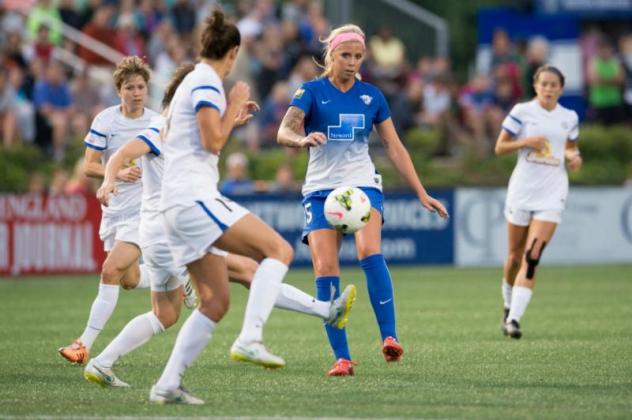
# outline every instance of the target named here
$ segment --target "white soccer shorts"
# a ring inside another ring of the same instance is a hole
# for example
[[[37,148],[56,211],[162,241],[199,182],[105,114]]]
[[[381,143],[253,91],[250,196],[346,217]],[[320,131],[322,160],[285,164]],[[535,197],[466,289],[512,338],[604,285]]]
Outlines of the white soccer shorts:
[[[562,210],[541,210],[535,211],[523,210],[506,207],[504,211],[505,218],[510,223],[519,226],[529,226],[531,220],[537,220],[555,223],[557,224],[561,223],[562,215]]]
[[[217,196],[209,200],[196,202],[193,206],[175,206],[163,212],[169,246],[176,264],[182,266],[201,259],[205,254],[210,252],[219,255],[211,245],[230,227],[250,212],[247,209],[218,194]]]
[[[139,230],[140,218],[140,211],[119,215],[103,215],[100,223],[99,235],[104,244],[104,249],[107,253],[113,248],[115,241],[121,241],[131,243],[140,246]]]

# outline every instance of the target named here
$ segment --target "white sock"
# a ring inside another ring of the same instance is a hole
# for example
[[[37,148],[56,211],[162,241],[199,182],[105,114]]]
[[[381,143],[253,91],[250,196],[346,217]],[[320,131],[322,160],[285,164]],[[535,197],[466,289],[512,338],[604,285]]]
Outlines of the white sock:
[[[97,337],[109,319],[117,303],[119,292],[119,285],[111,285],[100,283],[98,293],[92,305],[87,325],[80,339],[89,351]]]
[[[295,287],[288,284],[281,283],[279,293],[274,306],[278,308],[289,310],[319,317],[325,320],[329,318],[329,314],[330,302],[320,301],[312,296]]]
[[[238,339],[243,343],[250,343],[256,341],[262,341],[263,337],[262,331],[263,327],[271,312],[279,294],[280,285],[284,277],[288,270],[288,266],[277,260],[269,258],[265,258],[260,264],[255,273],[250,290],[242,329]]]
[[[183,325],[178,335],[174,346],[164,371],[156,385],[159,388],[163,390],[174,390],[178,388],[185,370],[194,363],[197,358],[209,341],[217,324],[204,315],[199,310],[195,309]]]
[[[505,278],[503,278],[502,281],[501,290],[505,308],[511,308],[512,290],[513,286],[512,286],[507,282]]]
[[[522,286],[514,286],[512,294],[512,299],[510,311],[508,316],[508,320],[515,320],[519,323],[526,310],[530,300],[533,292],[532,289]]]
[[[138,316],[129,322],[95,360],[101,365],[110,368],[118,359],[118,358],[127,354],[146,343],[152,336],[157,335],[164,331],[164,327],[154,313],[151,311]]]
[[[145,264],[141,264],[139,265],[140,271],[140,275],[138,283],[135,287],[135,289],[140,289],[149,288],[151,284],[150,280],[150,276],[149,269]]]

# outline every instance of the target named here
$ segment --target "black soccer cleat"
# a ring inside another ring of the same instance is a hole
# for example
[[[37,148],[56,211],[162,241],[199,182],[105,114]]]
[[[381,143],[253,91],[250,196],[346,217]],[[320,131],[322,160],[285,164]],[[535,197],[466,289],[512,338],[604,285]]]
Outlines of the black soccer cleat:
[[[522,333],[520,329],[520,326],[518,322],[514,320],[511,320],[505,323],[505,334],[511,338],[517,339],[521,339]]]

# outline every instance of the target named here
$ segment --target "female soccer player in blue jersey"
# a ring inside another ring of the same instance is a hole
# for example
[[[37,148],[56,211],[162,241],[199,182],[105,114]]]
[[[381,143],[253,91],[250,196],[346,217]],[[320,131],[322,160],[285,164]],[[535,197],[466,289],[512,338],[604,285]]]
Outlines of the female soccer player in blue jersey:
[[[415,192],[425,208],[445,218],[449,216],[444,206],[437,200],[428,195],[418,177],[409,155],[399,139],[390,116],[390,111],[382,92],[374,86],[358,79],[358,73],[366,52],[364,32],[358,27],[350,24],[335,29],[325,40],[325,69],[322,77],[304,84],[296,92],[278,132],[278,143],[285,146],[309,148],[310,157],[303,192],[306,221],[303,238],[309,245],[316,277],[317,297],[322,300],[329,300],[332,286],[338,295],[340,274],[338,251],[342,237],[326,221],[323,208],[327,194],[337,187],[349,185],[362,188],[370,198],[372,206],[370,220],[367,226],[355,234],[357,255],[365,274],[371,302],[376,316],[383,342],[382,351],[387,362],[399,361],[403,353],[396,331],[394,298],[391,278],[381,250],[381,231],[383,208],[381,177],[376,172],[368,152],[368,138],[374,126],[382,139],[387,155],[401,175]],[[336,330],[326,326],[327,334],[337,361],[328,373],[331,377],[353,375],[353,366],[347,342],[345,330]]]

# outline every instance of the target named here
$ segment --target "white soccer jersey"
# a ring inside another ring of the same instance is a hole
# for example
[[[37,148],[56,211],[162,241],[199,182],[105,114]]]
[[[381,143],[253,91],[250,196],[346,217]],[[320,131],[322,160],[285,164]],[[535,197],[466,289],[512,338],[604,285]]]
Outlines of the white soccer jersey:
[[[221,80],[212,67],[204,63],[198,63],[193,71],[186,76],[178,88],[171,103],[168,119],[166,136],[163,146],[163,152],[165,156],[165,171],[164,171],[161,209],[166,210],[175,205],[192,204],[196,202],[210,199],[217,194],[217,184],[219,180],[218,161],[219,156],[205,150],[202,145],[196,117],[197,111],[203,107],[211,107],[217,109],[222,116],[226,108],[226,99]]]
[[[162,241],[166,242],[162,218],[160,214],[160,204],[163,174],[164,168],[164,158],[161,151],[162,144],[161,137],[161,132],[165,126],[166,120],[161,114],[152,119],[148,127],[135,137],[147,143],[151,152],[141,157],[141,165],[143,169],[142,180],[142,194],[140,236],[141,247],[145,247],[158,242]]]
[[[112,155],[123,145],[131,140],[141,131],[148,126],[150,120],[159,114],[145,107],[142,117],[131,119],[124,116],[119,105],[108,108],[97,114],[84,141],[85,146],[102,152],[101,161],[104,167]],[[118,215],[141,208],[141,182],[122,182],[116,181],[118,193],[112,196],[109,202],[109,206],[102,206],[103,216]]]
[[[509,184],[506,205],[509,208],[532,211],[545,210],[563,210],[568,192],[568,179],[565,164],[564,152],[567,140],[576,141],[578,137],[578,117],[576,113],[558,104],[554,110],[550,111],[544,109],[536,99],[532,101],[515,105],[503,122],[502,128],[518,139],[537,136],[543,136],[548,140],[544,149],[539,151],[526,147],[519,150],[517,164],[512,174]]]

